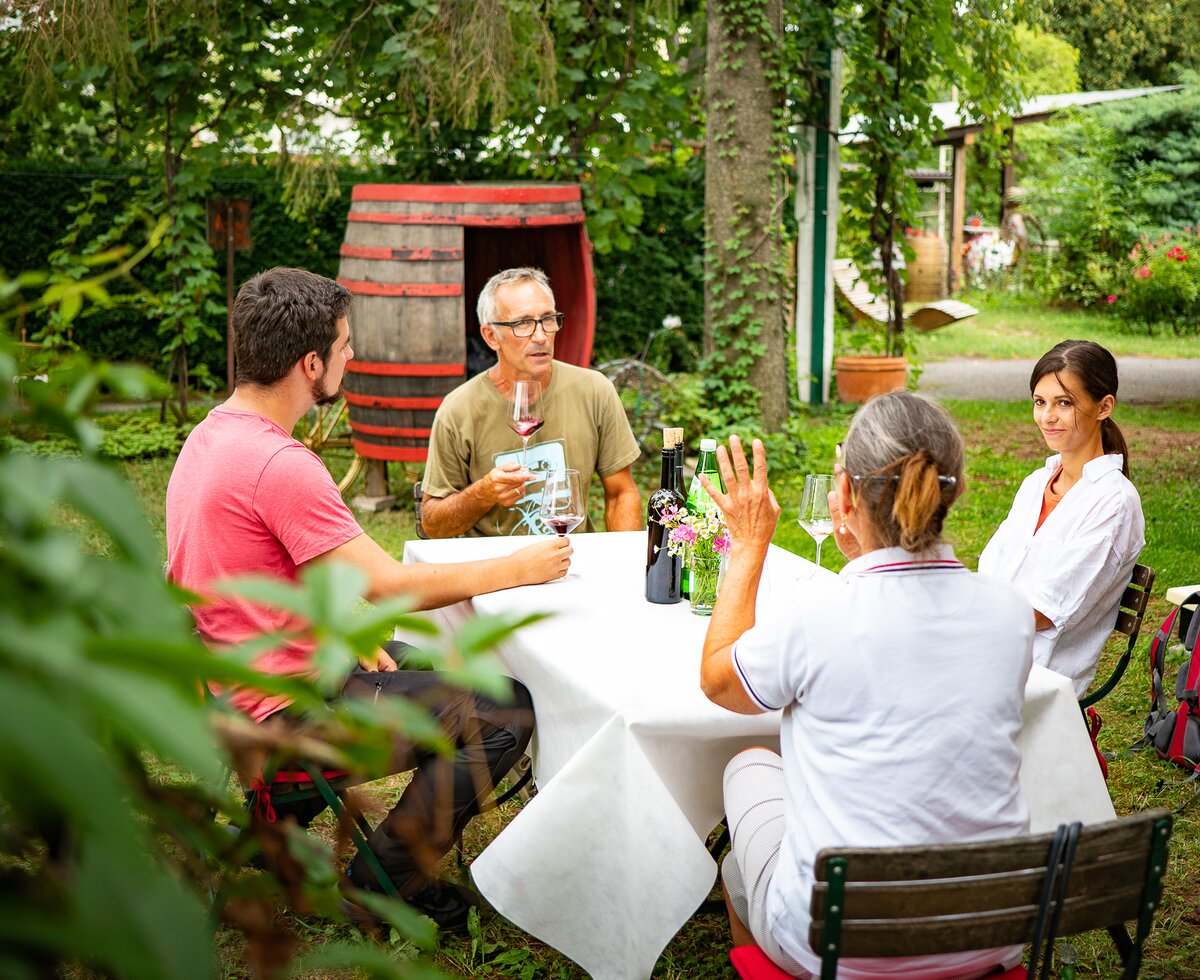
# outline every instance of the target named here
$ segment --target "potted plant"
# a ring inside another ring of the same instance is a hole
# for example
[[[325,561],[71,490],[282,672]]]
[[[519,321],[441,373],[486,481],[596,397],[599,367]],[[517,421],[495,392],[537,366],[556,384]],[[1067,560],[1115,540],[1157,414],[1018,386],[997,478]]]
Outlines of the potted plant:
[[[889,303],[875,295],[869,283],[848,281],[850,277],[859,275],[853,265],[846,264],[835,271],[840,296],[852,312],[848,317],[839,309],[836,314],[837,332],[840,341],[834,363],[838,400],[844,403],[859,403],[877,394],[906,386],[908,361],[903,354],[904,343],[894,318],[890,315]]]

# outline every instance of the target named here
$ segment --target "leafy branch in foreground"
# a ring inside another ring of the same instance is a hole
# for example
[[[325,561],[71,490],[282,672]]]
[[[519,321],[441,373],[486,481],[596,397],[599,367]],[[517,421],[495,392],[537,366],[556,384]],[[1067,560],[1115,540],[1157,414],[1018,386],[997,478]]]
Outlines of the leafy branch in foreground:
[[[104,977],[201,979],[214,976],[213,914],[247,934],[247,957],[256,976],[280,976],[295,953],[294,924],[280,908],[335,913],[335,855],[305,832],[287,833],[287,825],[254,824],[246,838],[253,847],[235,848],[227,826],[247,824],[240,794],[229,787],[235,759],[245,769],[265,751],[306,751],[319,760],[371,772],[399,732],[408,737],[436,734],[413,712],[333,708],[325,698],[356,659],[397,623],[419,628],[401,604],[370,608],[361,603],[362,581],[344,567],[319,568],[281,598],[302,612],[317,628],[326,683],[260,675],[249,666],[253,649],[216,657],[196,637],[182,597],[162,576],[160,547],[136,495],[115,466],[96,457],[81,413],[101,385],[141,384],[143,375],[77,362],[38,381],[18,381],[14,343],[0,335],[0,432],[21,426],[42,427],[78,437],[76,456],[36,455],[0,441],[0,732],[6,750],[0,758],[0,976],[40,977],[77,963]],[[339,748],[316,737],[280,736],[199,696],[207,681],[248,684],[287,694],[322,723]],[[375,976],[426,976],[430,968],[412,959],[416,943],[429,944],[429,929],[406,907],[395,903],[387,913],[401,942],[391,951],[351,942],[319,953],[321,967],[356,966]],[[55,303],[72,294],[102,300],[106,283],[130,268],[135,252],[82,286],[33,275],[0,285],[0,322],[18,307]],[[518,624],[475,625],[454,653],[463,680],[487,683],[491,671],[476,653],[481,635],[493,641]],[[241,874],[254,849],[261,851],[276,875]],[[209,891],[214,871],[221,878],[221,901],[213,906]],[[102,544],[89,547],[81,529],[86,526]],[[18,295],[33,286],[41,293],[30,300]]]

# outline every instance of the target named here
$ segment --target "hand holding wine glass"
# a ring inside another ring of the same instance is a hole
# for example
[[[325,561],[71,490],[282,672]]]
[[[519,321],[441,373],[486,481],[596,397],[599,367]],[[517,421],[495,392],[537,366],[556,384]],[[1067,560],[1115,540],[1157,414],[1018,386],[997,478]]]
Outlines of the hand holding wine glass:
[[[798,516],[798,524],[816,541],[816,563],[819,567],[822,541],[833,533],[833,523],[829,506],[829,493],[834,487],[834,477],[830,474],[807,474]]]
[[[523,445],[522,458],[522,466],[528,471],[527,459],[528,440],[545,423],[541,407],[542,389],[539,381],[517,380],[513,384],[509,397],[510,407],[507,423],[522,440]]]

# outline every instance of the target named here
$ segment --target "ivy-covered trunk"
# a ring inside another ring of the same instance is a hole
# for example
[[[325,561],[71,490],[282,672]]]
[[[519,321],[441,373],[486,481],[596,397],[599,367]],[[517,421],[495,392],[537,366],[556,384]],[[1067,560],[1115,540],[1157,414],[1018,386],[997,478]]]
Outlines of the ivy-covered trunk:
[[[715,396],[735,414],[758,415],[767,431],[779,430],[787,416],[788,388],[784,338],[784,250],[781,218],[787,197],[783,166],[783,80],[779,65],[781,0],[709,0],[706,93],[708,121],[706,143],[705,353]]]

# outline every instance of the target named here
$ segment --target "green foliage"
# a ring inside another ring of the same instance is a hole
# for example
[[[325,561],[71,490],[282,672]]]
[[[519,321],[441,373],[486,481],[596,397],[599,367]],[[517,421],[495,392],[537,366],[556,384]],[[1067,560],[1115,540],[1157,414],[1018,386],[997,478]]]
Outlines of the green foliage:
[[[1181,69],[1200,67],[1200,2],[1189,0],[1167,4],[1146,4],[1130,0],[1112,0],[1097,4],[1089,0],[1052,0],[1045,8],[1047,24],[1052,33],[1066,40],[1080,52],[1078,74],[1084,90],[1107,90],[1174,83]]]
[[[1027,97],[1074,92],[1079,89],[1078,67],[1080,56],[1079,51],[1070,43],[1062,38],[1023,24],[1017,24],[1015,28],[1015,39],[1022,57],[1020,76],[1021,88]]]
[[[1058,250],[1045,265],[1031,259],[1029,271],[1036,286],[1046,295],[1065,301],[1091,306],[1116,291],[1118,262],[1138,233],[1138,202],[1146,188],[1162,180],[1144,164],[1121,161],[1118,137],[1093,114],[1082,110],[1023,142],[1031,159],[1024,182],[1029,192],[1027,210],[1038,217],[1046,238],[1058,240]],[[1035,141],[1044,134],[1045,142],[1039,147]]]
[[[683,338],[665,340],[652,352],[659,366],[677,369],[694,367],[695,354],[687,346],[700,347],[703,321],[701,255],[703,212],[703,167],[695,159],[683,164],[662,163],[652,171],[657,193],[646,201],[643,224],[629,232],[630,250],[594,256],[597,296],[595,362],[636,354],[665,314],[677,314],[683,321]],[[0,171],[0,181],[13,195],[0,197],[0,254],[25,256],[32,267],[54,262],[67,273],[81,268],[64,241],[87,247],[87,236],[73,224],[65,237],[62,228],[86,212],[88,227],[113,227],[122,214],[134,216],[121,224],[131,236],[140,230],[131,202],[139,177],[111,168],[99,168],[104,177],[79,177],[38,170],[44,164],[15,160],[16,173]],[[250,205],[252,249],[235,253],[234,281],[239,284],[260,270],[280,265],[305,267],[326,276],[336,276],[348,207],[345,196],[314,208],[305,218],[291,217],[283,197],[287,186],[277,166],[269,162],[231,163],[213,172],[212,191],[216,196],[246,199]],[[25,323],[27,333],[74,344],[96,358],[134,360],[166,370],[145,283],[153,277],[147,272],[140,283],[116,283],[104,305],[89,305],[66,327],[54,327],[48,314],[29,313]],[[210,327],[219,325],[220,337],[207,336],[191,353],[193,367],[222,380],[225,372],[224,307],[209,317]],[[338,184],[346,191],[354,183],[415,180],[414,174],[342,167],[336,173]],[[165,266],[153,255],[141,263],[156,276],[165,275]],[[91,188],[82,207],[76,195]],[[221,291],[225,287],[221,253]]]
[[[146,183],[143,177],[126,169],[100,165],[91,174],[58,173],[63,164],[20,160],[8,162],[9,171],[0,171],[0,181],[9,193],[0,197],[0,255],[21,256],[23,265],[35,268],[53,265],[65,274],[79,271],[76,250],[92,250],[90,235],[101,229],[104,242],[113,239],[112,229],[123,228],[126,241],[138,237],[141,226],[139,198]],[[211,194],[249,201],[252,248],[235,254],[234,285],[265,269],[278,265],[301,266],[327,276],[336,276],[339,246],[344,235],[347,207],[343,199],[328,201],[302,218],[290,216],[283,196],[287,186],[279,167],[272,163],[250,161],[227,164],[213,171]],[[138,280],[115,283],[105,303],[88,305],[67,329],[57,325],[49,315],[31,312],[25,322],[26,333],[77,345],[95,358],[137,361],[166,371],[158,329],[163,313],[155,291],[164,289],[170,270],[160,253],[141,262]],[[192,369],[210,378],[224,379],[226,363],[224,302],[214,306],[211,297],[202,310],[206,325],[202,338],[190,354]],[[380,171],[347,167],[337,171],[338,186],[381,179]],[[223,250],[207,261],[219,264],[218,291],[225,294]]]
[[[145,374],[69,359],[52,367],[44,380],[18,384],[13,342],[0,332],[0,624],[0,798],[4,859],[0,887],[0,974],[17,977],[79,972],[134,978],[212,978],[212,926],[223,914],[247,927],[269,921],[282,899],[335,915],[333,854],[302,835],[290,848],[273,825],[254,825],[248,841],[272,840],[280,876],[239,876],[246,851],[231,847],[227,826],[247,823],[239,796],[229,794],[230,745],[257,746],[259,727],[198,695],[208,681],[243,684],[285,695],[337,737],[339,749],[312,747],[338,768],[376,772],[391,757],[396,736],[438,748],[444,741],[435,722],[416,706],[355,704],[332,708],[326,700],[355,662],[395,625],[429,633],[427,621],[408,616],[401,600],[365,606],[363,572],[333,563],[312,568],[292,588],[265,581],[241,582],[240,593],[291,609],[314,625],[319,681],[262,675],[249,668],[260,641],[218,656],[201,645],[180,595],[162,576],[160,549],[137,496],[115,468],[96,457],[97,430],[82,417],[105,385],[123,396],[145,397]],[[358,966],[374,976],[433,977],[406,945],[394,955],[365,945],[330,944],[307,961],[320,970]],[[453,646],[455,675],[467,683],[496,684],[495,668],[482,650],[524,622],[474,621]],[[56,304],[64,312],[73,286],[50,275],[0,281],[0,322],[7,326],[17,310]],[[76,443],[76,455],[36,455],[12,447],[10,433],[22,429],[50,432]],[[376,907],[402,936],[428,947],[433,940],[427,924],[394,900],[380,899]],[[294,953],[287,926],[249,937],[260,958],[283,968]],[[106,283],[127,271],[136,255],[109,268],[95,258],[96,276],[76,286],[88,299],[107,301]],[[204,886],[215,864],[226,877],[215,899]]]
[[[846,153],[857,166],[842,173],[843,225],[848,251],[858,267],[889,300],[893,314],[886,327],[884,347],[890,354],[904,353],[901,275],[894,258],[901,248],[912,258],[898,231],[918,224],[914,216],[919,204],[916,185],[906,172],[924,164],[938,126],[929,106],[953,86],[957,89],[962,113],[986,123],[983,139],[997,145],[1021,88],[1017,68],[1021,60],[1014,26],[1023,16],[1023,5],[995,2],[962,5],[943,0],[931,4],[909,0],[877,0],[859,6],[857,16],[845,20],[840,41],[853,71],[848,73],[844,107],[865,139]]]
[[[700,438],[721,436],[727,431],[729,421],[720,407],[712,402],[703,374],[673,374],[670,386],[661,390],[663,409],[659,420],[666,426],[682,427],[689,445],[697,445]]]
[[[202,650],[190,631],[187,615],[160,575],[158,544],[143,520],[138,500],[113,470],[85,453],[93,433],[77,416],[100,384],[77,369],[17,391],[13,381],[17,368],[8,336],[0,336],[0,427],[29,422],[80,440],[85,454],[75,459],[36,457],[0,446],[0,596],[0,725],[7,748],[0,770],[6,862],[0,885],[3,926],[3,973],[25,976],[56,962],[86,960],[110,975],[204,977],[210,975],[205,908],[156,839],[161,831],[177,837],[193,801],[173,817],[148,768],[155,759],[189,773],[191,790],[213,801],[224,798],[222,759],[194,696]],[[104,529],[109,555],[103,558],[80,548],[76,531],[58,521],[61,507]],[[0,319],[10,320],[19,293],[5,281]],[[93,279],[85,291],[103,300],[103,284]],[[49,290],[27,304],[54,302]]]
[[[1166,231],[1154,239],[1144,236],[1136,243],[1118,269],[1117,291],[1110,295],[1113,308],[1122,318],[1148,327],[1163,326],[1175,333],[1200,333],[1200,236],[1189,229],[1178,236]]]
[[[1177,233],[1196,226],[1200,212],[1200,122],[1200,86],[1191,81],[1183,91],[1143,97],[1061,114],[1049,123],[1023,127],[1020,132],[1021,182],[1031,193],[1022,208],[1036,221],[1041,237],[1058,241],[1058,249],[1047,258],[1036,254],[1028,255],[1025,279],[1050,300],[1087,305],[1103,304],[1109,295],[1124,296],[1130,283],[1126,257],[1131,244],[1143,236],[1149,241],[1165,230]],[[1119,302],[1116,309],[1132,322],[1165,315],[1164,310],[1183,307],[1154,300],[1154,311]],[[1161,279],[1150,288],[1136,290],[1141,295],[1155,290],[1167,280]]]
[[[1114,154],[1119,168],[1134,175],[1137,182],[1131,205],[1137,230],[1154,234],[1160,229],[1179,230],[1200,223],[1200,75],[1193,72],[1183,77],[1186,87],[1181,91],[1142,97],[1098,107],[1095,112],[1098,124],[1110,129],[1113,135]]]
[[[597,363],[639,354],[651,330],[659,328],[664,316],[677,315],[682,321],[683,337],[658,342],[647,357],[660,369],[694,369],[695,356],[688,351],[688,343],[697,348],[702,342],[704,312],[702,275],[704,168],[697,159],[682,165],[659,165],[651,172],[657,189],[653,198],[645,200],[642,224],[630,233],[630,249],[594,257],[597,308],[594,359]]]

